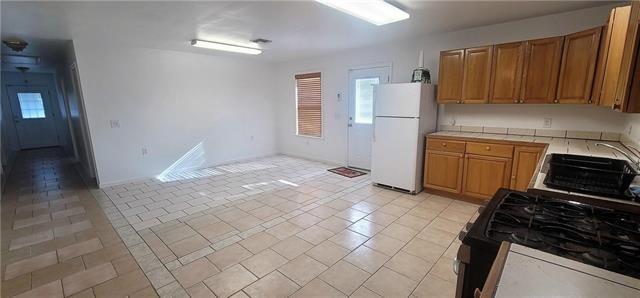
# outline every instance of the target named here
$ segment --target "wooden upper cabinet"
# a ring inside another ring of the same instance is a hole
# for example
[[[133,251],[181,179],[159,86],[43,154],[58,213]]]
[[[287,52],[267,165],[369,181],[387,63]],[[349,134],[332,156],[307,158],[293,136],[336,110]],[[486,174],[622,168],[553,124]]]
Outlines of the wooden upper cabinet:
[[[440,53],[440,60],[438,80],[438,90],[437,99],[438,103],[459,103],[462,99],[462,89],[465,53],[463,49],[460,50],[444,51]]]
[[[554,37],[552,38],[547,38],[527,41],[525,49],[525,57],[521,95],[522,100],[526,103],[552,103],[555,101],[557,84],[562,53],[563,37]]]
[[[637,64],[638,51],[640,39],[639,33],[640,29],[640,3],[637,1],[633,1],[630,8],[630,12],[629,23],[627,29],[625,43],[623,51],[618,84],[616,94],[616,102],[614,107],[619,106],[620,111],[631,112],[640,112],[639,107],[637,102],[640,101],[640,98],[630,98],[632,84],[634,79],[634,67],[638,67]],[[635,76],[635,80],[639,79]]]
[[[525,50],[525,42],[510,43],[495,45],[493,51],[493,57],[489,95],[489,103],[518,103],[520,99],[521,84]]]
[[[612,9],[604,39],[603,52],[604,58],[600,60],[602,71],[601,77],[595,82],[602,85],[594,89],[600,90],[599,99],[599,105],[616,109],[622,108],[620,102],[616,103],[616,95],[622,64],[624,50],[630,18],[631,6],[626,6]]]
[[[605,72],[610,35],[608,34],[609,30],[608,29],[612,20],[613,13],[608,22],[601,29],[601,39],[594,78],[593,86],[591,94],[591,101],[596,104],[603,105],[600,101],[600,98],[603,85],[603,81]]]
[[[465,49],[464,68],[462,91],[462,99],[463,103],[487,103],[489,96],[489,88],[491,72],[491,65],[493,49],[493,46],[484,46],[486,47],[481,47]]]
[[[599,46],[602,27],[595,28],[565,36],[557,91],[557,95],[556,99],[561,103],[591,103],[591,96]]]

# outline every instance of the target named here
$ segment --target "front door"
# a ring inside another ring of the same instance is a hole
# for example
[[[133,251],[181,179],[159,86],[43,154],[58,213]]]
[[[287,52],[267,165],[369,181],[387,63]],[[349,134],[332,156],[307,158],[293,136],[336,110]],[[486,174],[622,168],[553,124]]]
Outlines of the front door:
[[[349,70],[349,112],[348,135],[348,166],[368,170],[370,169],[371,161],[372,131],[374,99],[373,85],[389,83],[390,67],[380,67],[357,69]]]
[[[49,94],[48,89],[44,87],[32,86],[10,86],[8,90],[13,117],[18,138],[21,149],[27,149],[43,147],[55,146],[59,145],[53,109]]]

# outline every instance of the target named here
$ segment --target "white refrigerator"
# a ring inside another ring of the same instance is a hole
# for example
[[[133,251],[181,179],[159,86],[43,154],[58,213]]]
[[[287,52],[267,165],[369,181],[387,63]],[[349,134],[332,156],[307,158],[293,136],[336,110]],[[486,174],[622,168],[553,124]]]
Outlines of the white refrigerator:
[[[424,155],[424,142],[425,134],[435,131],[437,122],[437,107],[433,85],[417,83],[399,83],[397,84],[381,84],[374,87],[374,114],[372,144],[371,179],[374,184],[404,191],[414,194],[422,191],[422,182]]]

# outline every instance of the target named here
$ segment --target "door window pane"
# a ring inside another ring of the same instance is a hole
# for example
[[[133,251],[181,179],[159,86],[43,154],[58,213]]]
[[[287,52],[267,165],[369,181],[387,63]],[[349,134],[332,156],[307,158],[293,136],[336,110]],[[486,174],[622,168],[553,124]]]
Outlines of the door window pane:
[[[355,123],[362,124],[372,124],[373,112],[373,85],[379,84],[379,78],[375,77],[376,78],[371,78],[355,79]]]
[[[24,119],[32,119],[45,118],[45,112],[43,104],[43,100],[40,93],[17,93],[19,101],[22,117]]]

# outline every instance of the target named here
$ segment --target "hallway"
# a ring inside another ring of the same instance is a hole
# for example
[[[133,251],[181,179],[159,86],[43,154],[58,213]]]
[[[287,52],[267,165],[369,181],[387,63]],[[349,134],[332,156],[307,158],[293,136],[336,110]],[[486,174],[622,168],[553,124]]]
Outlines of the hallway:
[[[59,297],[75,295],[83,297],[106,296],[118,296],[155,297],[156,293],[91,193],[80,178],[71,162],[65,158],[59,148],[19,151],[13,171],[8,179],[1,203],[2,215],[2,297]]]

